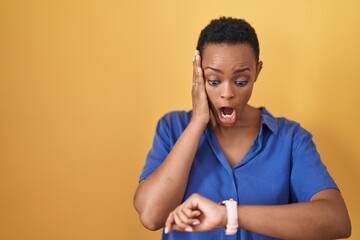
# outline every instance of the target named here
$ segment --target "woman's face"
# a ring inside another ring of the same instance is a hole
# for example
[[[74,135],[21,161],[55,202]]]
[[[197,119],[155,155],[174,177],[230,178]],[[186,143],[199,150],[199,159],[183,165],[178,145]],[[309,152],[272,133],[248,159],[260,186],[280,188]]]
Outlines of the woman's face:
[[[244,111],[251,96],[254,84],[261,69],[262,62],[257,63],[252,48],[246,44],[207,44],[202,52],[202,67],[204,71],[205,84],[206,90],[209,100],[210,107],[218,124],[228,127],[235,126],[241,126],[244,119]]]

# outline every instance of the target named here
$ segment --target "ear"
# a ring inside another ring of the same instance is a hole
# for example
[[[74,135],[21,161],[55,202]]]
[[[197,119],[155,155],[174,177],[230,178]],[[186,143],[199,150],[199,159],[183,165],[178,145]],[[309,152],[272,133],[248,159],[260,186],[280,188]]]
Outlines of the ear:
[[[263,66],[263,62],[261,61],[260,60],[257,64],[256,69],[256,76],[255,81],[256,81],[261,71]]]

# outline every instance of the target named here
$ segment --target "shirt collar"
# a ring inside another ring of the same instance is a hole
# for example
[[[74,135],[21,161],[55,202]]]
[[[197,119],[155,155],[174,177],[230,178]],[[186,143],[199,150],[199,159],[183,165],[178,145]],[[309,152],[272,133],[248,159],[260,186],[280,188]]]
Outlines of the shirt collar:
[[[265,107],[260,107],[262,119],[261,121],[261,125],[265,125],[275,134],[277,133],[278,129],[277,122],[277,120],[270,112],[269,113]]]

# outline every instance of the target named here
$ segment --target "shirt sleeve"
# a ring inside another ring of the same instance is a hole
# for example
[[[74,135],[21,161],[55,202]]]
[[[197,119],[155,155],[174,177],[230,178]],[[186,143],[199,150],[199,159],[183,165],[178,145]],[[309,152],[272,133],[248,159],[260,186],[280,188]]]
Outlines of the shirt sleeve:
[[[336,184],[328,172],[326,166],[322,162],[318,153],[311,134],[299,126],[299,129],[295,135],[295,139],[293,145],[291,172],[291,198],[292,202],[306,202],[310,200],[313,195],[322,190],[331,188],[338,189]]]
[[[154,171],[157,169],[167,156],[171,149],[170,143],[169,126],[166,122],[165,118],[163,117],[158,121],[155,134],[153,141],[152,147],[148,154],[146,158],[146,161],[141,174],[140,177],[139,181],[141,181],[146,178]]]

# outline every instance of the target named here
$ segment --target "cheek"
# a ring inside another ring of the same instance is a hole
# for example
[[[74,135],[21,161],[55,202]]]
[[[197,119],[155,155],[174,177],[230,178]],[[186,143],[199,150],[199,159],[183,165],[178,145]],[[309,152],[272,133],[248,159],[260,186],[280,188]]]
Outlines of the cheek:
[[[209,101],[212,106],[213,106],[216,101],[216,92],[214,88],[206,84],[205,87],[206,93]]]
[[[252,93],[252,88],[248,88],[250,89],[246,89],[246,91],[245,91],[241,94],[242,96],[242,101],[247,102],[248,102],[251,97]]]
[[[215,89],[207,84],[206,83],[205,88],[208,98],[211,100],[214,100],[215,96],[216,92],[215,94]]]

